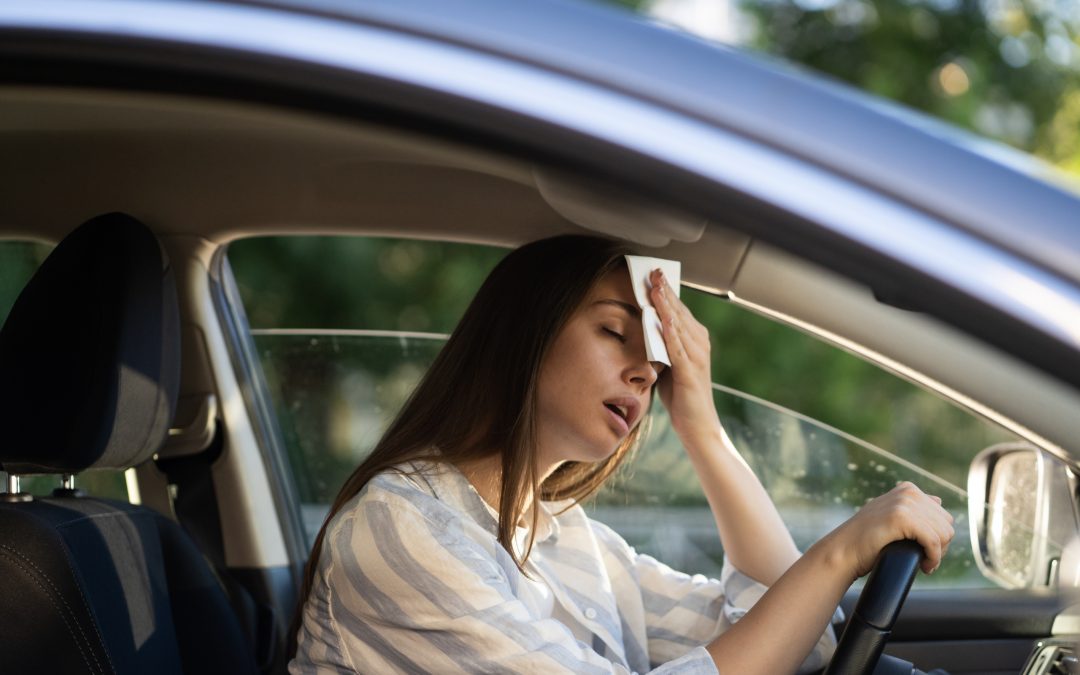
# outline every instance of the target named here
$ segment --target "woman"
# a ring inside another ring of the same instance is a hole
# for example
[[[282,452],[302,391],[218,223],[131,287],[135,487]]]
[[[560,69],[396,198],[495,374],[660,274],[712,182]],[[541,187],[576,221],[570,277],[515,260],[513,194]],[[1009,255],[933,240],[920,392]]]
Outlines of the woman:
[[[712,399],[709,336],[656,271],[650,297],[661,318],[671,368],[647,361],[639,314],[620,244],[591,237],[564,236],[535,242],[510,253],[491,273],[437,359],[371,455],[346,482],[317,539],[306,572],[296,653],[290,672],[670,672],[783,673],[820,667],[835,646],[828,623],[846,588],[870,568],[883,545],[901,538],[915,539],[924,547],[923,571],[935,570],[953,535],[951,519],[938,500],[906,482],[868,505],[800,556],[767,493],[731,444],[720,423]],[[615,532],[587,518],[578,503],[596,491],[634,447],[656,388],[703,486],[721,535],[726,561],[720,581],[684,575],[630,548]]]

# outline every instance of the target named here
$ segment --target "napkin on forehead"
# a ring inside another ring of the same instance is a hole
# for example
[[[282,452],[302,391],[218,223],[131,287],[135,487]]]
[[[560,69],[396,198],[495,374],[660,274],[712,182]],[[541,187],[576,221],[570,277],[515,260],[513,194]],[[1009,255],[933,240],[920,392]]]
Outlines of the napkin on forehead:
[[[649,361],[661,362],[670,367],[671,364],[662,333],[661,323],[656,309],[652,304],[649,294],[652,285],[649,279],[651,271],[660,268],[677,297],[680,293],[681,263],[677,261],[651,257],[626,255],[626,258],[636,301],[642,312],[642,319],[647,357]]]

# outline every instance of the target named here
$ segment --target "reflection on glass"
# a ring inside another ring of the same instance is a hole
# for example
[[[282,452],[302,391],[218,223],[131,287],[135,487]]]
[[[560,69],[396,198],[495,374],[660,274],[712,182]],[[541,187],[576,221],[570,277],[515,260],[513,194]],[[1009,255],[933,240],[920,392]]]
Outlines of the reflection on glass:
[[[907,480],[942,498],[944,506],[954,515],[957,534],[939,570],[929,577],[920,574],[916,583],[976,587],[993,585],[976,569],[967,534],[966,491],[894,454],[817,421],[771,403],[719,385],[714,385],[716,405],[728,434],[770,493],[797,544],[803,550],[856,512],[867,501],[891,489],[899,481]],[[638,549],[682,569],[718,575],[723,555],[716,530],[694,473],[661,406],[653,406],[653,429],[647,442],[610,490],[606,490],[590,509],[594,516],[612,526]]]
[[[253,331],[302,501],[309,537],[314,537],[332,499],[358,462],[370,452],[442,345],[445,335],[372,331],[269,331]],[[940,497],[956,519],[957,535],[940,569],[931,577],[919,576],[919,584],[946,584],[953,587],[990,585],[974,564],[967,538],[966,492],[950,482],[865,441],[771,403],[716,385],[715,398],[723,423],[736,444],[772,496],[799,546],[804,549],[850,516],[868,500],[892,488],[898,481],[909,480]],[[723,556],[711,514],[695,474],[670,425],[666,412],[658,403],[652,409],[652,427],[646,442],[613,481],[587,507],[593,517],[612,526],[642,553],[648,553],[680,569],[717,576]]]
[[[1037,493],[1038,481],[1036,457],[1027,453],[1013,453],[1000,457],[988,494],[988,534],[986,544],[990,558],[996,562],[996,571],[1018,587],[1023,587],[1031,576],[1031,554],[1033,549],[1036,514],[1036,500],[1032,497]]]

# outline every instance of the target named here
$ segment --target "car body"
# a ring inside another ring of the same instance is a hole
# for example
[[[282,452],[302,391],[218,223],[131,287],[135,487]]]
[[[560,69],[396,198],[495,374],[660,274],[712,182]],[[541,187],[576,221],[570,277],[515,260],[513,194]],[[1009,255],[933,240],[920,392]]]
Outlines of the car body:
[[[284,633],[311,535],[259,350],[278,333],[251,331],[227,250],[248,237],[364,235],[509,247],[555,233],[584,232],[624,238],[652,254],[681,261],[686,285],[852,352],[989,421],[1045,454],[1046,470],[1070,478],[1080,456],[1080,194],[1033,160],[787,66],[705,43],[604,7],[555,2],[262,2],[11,1],[0,7],[0,237],[55,243],[78,224],[102,212],[123,211],[141,219],[158,235],[176,273],[183,338],[181,401],[176,438],[159,456],[166,464],[173,447],[219,434],[219,454],[210,465],[224,567],[268,607]],[[1015,671],[1041,639],[1073,640],[1080,629],[1056,581],[1013,588],[917,588],[909,598],[890,649],[924,666],[963,672]],[[134,468],[127,477],[142,503],[178,517],[161,464]],[[1068,559],[1058,554],[1056,575],[1069,576]],[[279,650],[269,669],[285,667]]]

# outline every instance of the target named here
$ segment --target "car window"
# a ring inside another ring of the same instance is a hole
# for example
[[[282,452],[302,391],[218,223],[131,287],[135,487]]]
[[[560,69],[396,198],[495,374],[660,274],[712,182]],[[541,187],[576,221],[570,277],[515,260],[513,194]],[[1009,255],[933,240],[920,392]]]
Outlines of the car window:
[[[4,323],[22,290],[52,249],[49,245],[40,242],[19,240],[0,240],[0,326]],[[77,488],[91,495],[128,501],[128,494],[124,473],[115,471],[90,471],[77,475],[75,482]],[[37,475],[22,477],[20,489],[34,495],[47,495],[60,484],[60,476]],[[7,474],[0,470],[0,479],[6,491]]]
[[[288,460],[310,544],[343,481],[372,448],[425,370],[489,270],[505,251],[472,245],[371,238],[297,237],[241,240],[231,245],[228,254]],[[713,341],[715,397],[724,425],[777,504],[798,545],[804,549],[857,510],[866,501],[906,479],[939,496],[956,519],[957,536],[939,572],[916,583],[953,587],[992,586],[976,567],[967,534],[966,475],[970,460],[984,447],[1016,437],[997,426],[909,382],[815,338],[700,291],[685,289],[684,300],[708,327]],[[654,404],[648,439],[621,472],[587,507],[593,516],[613,527],[638,549],[685,571],[718,575],[723,553],[704,495],[661,407]]]

